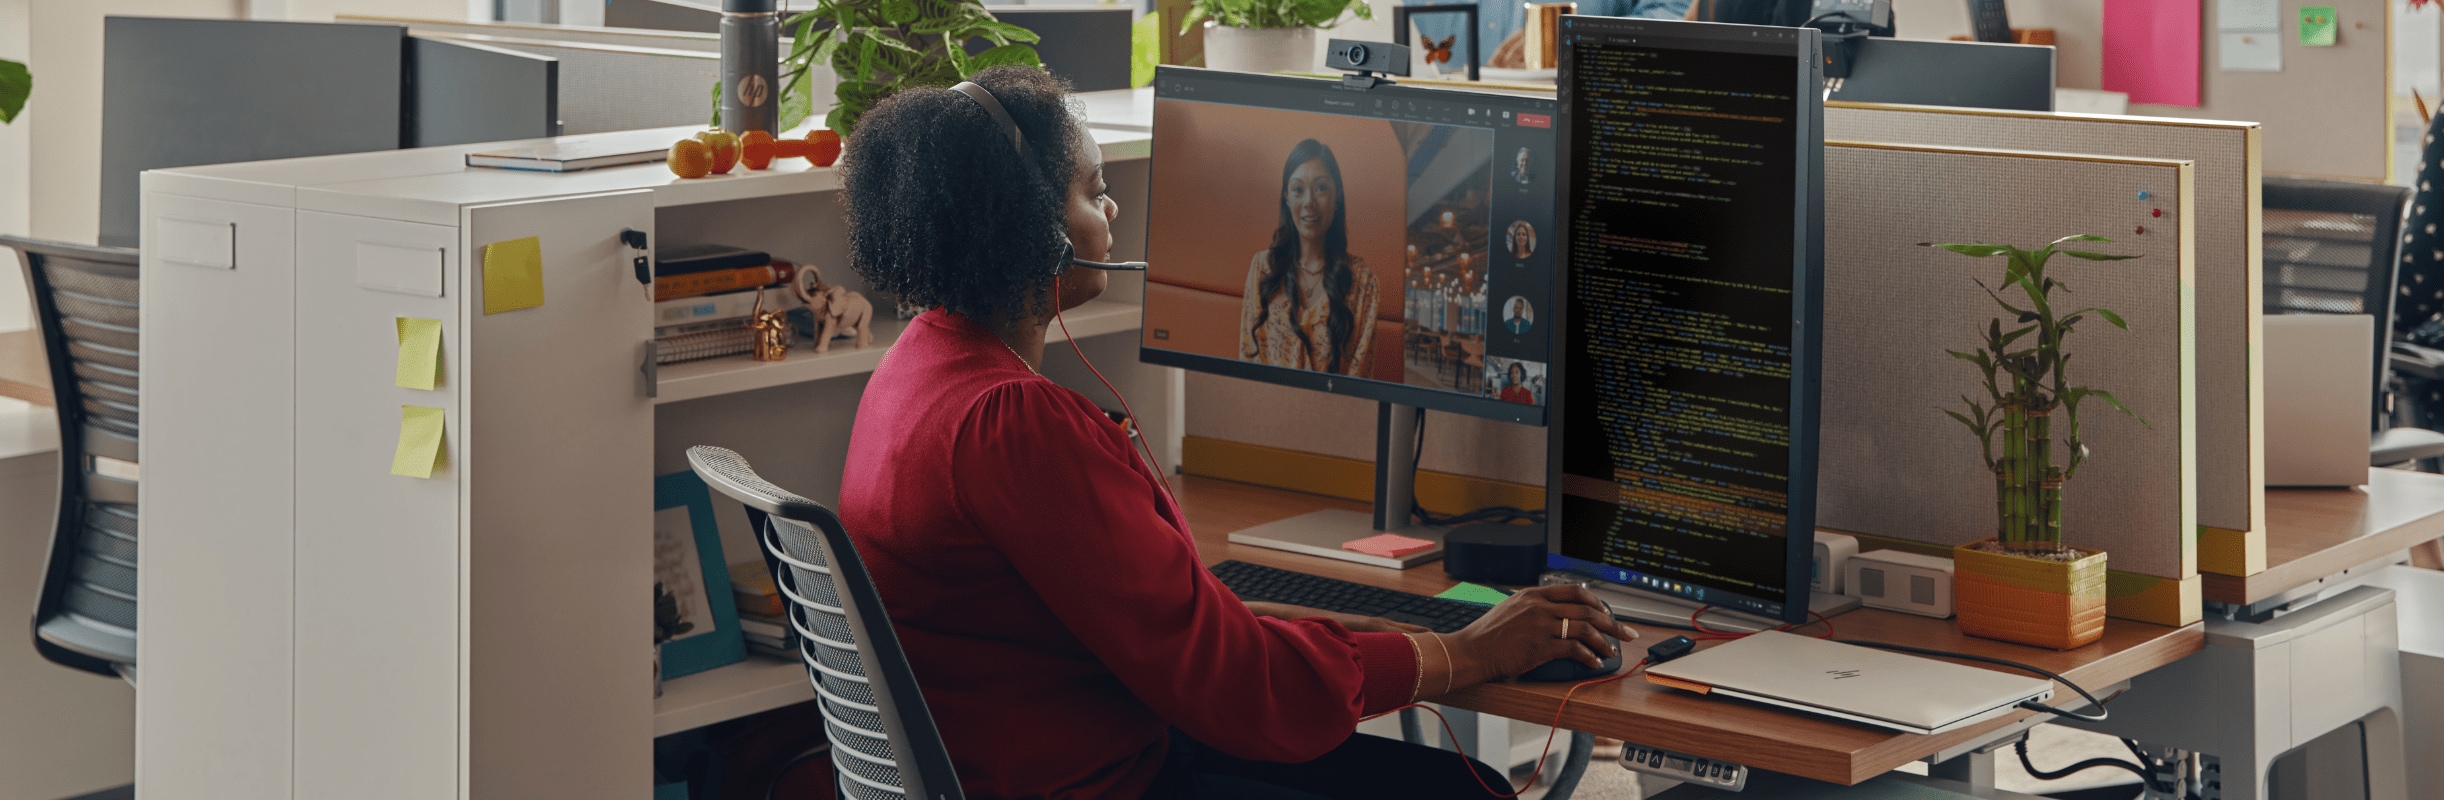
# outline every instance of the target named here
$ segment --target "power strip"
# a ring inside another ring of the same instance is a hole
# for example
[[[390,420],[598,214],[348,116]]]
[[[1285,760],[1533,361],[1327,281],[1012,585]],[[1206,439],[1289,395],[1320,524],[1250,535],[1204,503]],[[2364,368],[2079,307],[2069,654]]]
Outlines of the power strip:
[[[1738,764],[1700,758],[1684,754],[1626,743],[1620,763],[1629,770],[1677,781],[1697,783],[1737,792],[1744,790],[1748,772],[1747,768]]]

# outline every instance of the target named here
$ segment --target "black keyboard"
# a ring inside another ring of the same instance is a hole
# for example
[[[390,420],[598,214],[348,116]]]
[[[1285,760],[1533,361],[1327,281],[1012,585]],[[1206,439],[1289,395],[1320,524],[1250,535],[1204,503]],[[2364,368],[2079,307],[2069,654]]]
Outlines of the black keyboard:
[[[1328,611],[1378,617],[1423,626],[1440,633],[1457,632],[1491,610],[1488,606],[1397,591],[1244,562],[1228,561],[1210,566],[1210,571],[1243,600],[1291,604]]]

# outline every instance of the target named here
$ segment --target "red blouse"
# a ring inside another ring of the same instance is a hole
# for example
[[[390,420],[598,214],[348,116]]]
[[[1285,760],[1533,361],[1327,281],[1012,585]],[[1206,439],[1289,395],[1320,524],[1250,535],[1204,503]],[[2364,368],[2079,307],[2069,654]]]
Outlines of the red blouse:
[[[1354,633],[1331,621],[1258,618],[1203,568],[1178,508],[1161,491],[1122,430],[1086,398],[1034,374],[996,336],[966,318],[933,310],[912,321],[866,386],[850,440],[840,506],[845,525],[874,577],[968,794],[981,798],[1138,797],[1160,770],[1171,726],[1218,750],[1244,758],[1292,762],[1314,759],[1346,740],[1361,717],[1407,702],[1418,680],[1415,652],[1399,633]]]

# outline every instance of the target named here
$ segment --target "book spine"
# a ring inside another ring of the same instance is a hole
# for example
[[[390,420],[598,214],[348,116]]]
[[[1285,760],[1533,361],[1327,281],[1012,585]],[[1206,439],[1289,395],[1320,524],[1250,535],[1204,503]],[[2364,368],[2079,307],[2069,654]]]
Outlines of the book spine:
[[[657,302],[767,286],[787,282],[794,276],[794,269],[784,264],[775,263],[763,266],[661,277],[654,280],[654,297]]]
[[[757,303],[757,291],[740,291],[663,301],[656,303],[655,324],[658,328],[743,318],[751,314]],[[762,304],[769,310],[787,310],[803,305],[793,293],[765,291]]]

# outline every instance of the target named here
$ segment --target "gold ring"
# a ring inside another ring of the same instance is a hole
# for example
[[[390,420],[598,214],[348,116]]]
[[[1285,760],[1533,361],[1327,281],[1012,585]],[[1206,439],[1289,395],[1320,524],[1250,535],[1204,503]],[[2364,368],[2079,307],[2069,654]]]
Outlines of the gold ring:
[[[1569,631],[1571,619],[1564,618],[1560,621],[1562,622],[1560,638],[1566,639],[1570,638]]]

